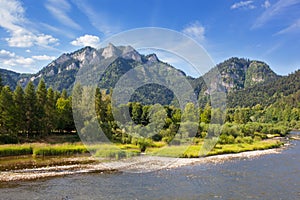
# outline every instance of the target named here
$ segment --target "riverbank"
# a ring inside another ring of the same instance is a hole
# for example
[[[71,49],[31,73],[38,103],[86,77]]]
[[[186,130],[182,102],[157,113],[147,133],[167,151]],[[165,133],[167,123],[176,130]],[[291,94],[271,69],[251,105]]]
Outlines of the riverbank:
[[[243,152],[230,154],[216,155],[198,158],[176,158],[144,155],[118,160],[101,160],[90,156],[72,157],[65,159],[65,163],[70,163],[66,165],[59,165],[39,167],[4,171],[0,172],[0,181],[3,182],[23,180],[30,180],[50,177],[61,176],[84,173],[100,173],[123,172],[141,173],[154,171],[164,169],[166,170],[189,165],[194,165],[211,163],[214,164],[220,164],[235,159],[250,159],[268,154],[278,154],[283,150],[283,146],[281,148]]]

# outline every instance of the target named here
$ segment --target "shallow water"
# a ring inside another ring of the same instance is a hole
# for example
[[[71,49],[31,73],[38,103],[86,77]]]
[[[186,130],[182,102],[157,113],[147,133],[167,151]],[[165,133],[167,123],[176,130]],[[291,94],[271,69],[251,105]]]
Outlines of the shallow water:
[[[0,199],[90,199],[185,199],[272,199],[284,199],[293,200],[300,199],[300,141],[292,140],[290,146],[279,154],[271,154],[249,159],[236,159],[219,164],[203,164],[183,167],[175,169],[136,174],[132,173],[102,173],[81,174],[31,181],[20,181],[0,184]]]

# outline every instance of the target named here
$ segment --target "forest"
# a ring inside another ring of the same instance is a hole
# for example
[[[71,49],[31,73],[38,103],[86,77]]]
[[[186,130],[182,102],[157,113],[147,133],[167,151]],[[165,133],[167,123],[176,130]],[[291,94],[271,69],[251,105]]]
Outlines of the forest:
[[[157,115],[151,115],[151,109],[158,105],[143,105],[138,102],[131,102],[121,107],[128,109],[135,126],[125,127],[119,127],[113,116],[111,100],[113,91],[100,90],[98,87],[95,94],[95,108],[97,117],[97,121],[105,135],[111,142],[125,144],[134,144],[142,146],[143,151],[154,142],[161,142],[167,144],[177,145],[183,143],[187,140],[203,139],[209,135],[219,136],[218,144],[222,144],[251,143],[255,141],[259,141],[276,136],[285,136],[291,129],[300,129],[300,92],[279,99],[274,103],[268,106],[263,106],[259,104],[252,107],[243,107],[227,108],[225,113],[218,109],[213,109],[208,102],[204,107],[199,107],[192,103],[187,103],[183,111],[178,107],[171,105],[163,105],[164,112]],[[72,96],[68,96],[67,91],[58,92],[46,87],[45,83],[42,78],[36,89],[31,81],[28,83],[24,90],[19,86],[13,91],[8,87],[1,84],[0,103],[0,142],[4,144],[7,143],[20,143],[20,138],[33,138],[47,137],[52,134],[77,134],[72,113]],[[149,130],[153,132],[145,137],[144,128],[150,123],[160,119],[164,119],[160,130]],[[72,92],[83,95],[84,91],[84,87],[77,83]],[[84,121],[86,126],[91,121]],[[210,123],[213,116],[214,122]],[[181,127],[179,135],[177,134],[180,127]],[[80,130],[84,136],[84,130]]]

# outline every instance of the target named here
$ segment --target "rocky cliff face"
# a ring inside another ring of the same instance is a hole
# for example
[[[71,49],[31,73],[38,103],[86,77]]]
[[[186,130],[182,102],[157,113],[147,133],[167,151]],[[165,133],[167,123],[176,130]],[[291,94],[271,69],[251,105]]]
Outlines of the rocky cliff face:
[[[62,54],[60,57],[53,61],[37,73],[29,76],[14,80],[18,82],[24,87],[30,80],[34,82],[35,86],[39,81],[41,77],[43,77],[48,87],[52,87],[58,90],[67,89],[71,88],[75,79],[76,74],[81,67],[86,66],[95,66],[99,65],[100,61],[112,58],[124,59],[123,60],[122,64],[127,65],[133,62],[141,63],[150,62],[159,62],[158,58],[154,55],[146,56],[140,55],[133,47],[129,46],[119,46],[117,47],[110,43],[107,47],[99,49],[95,49],[91,47],[86,47],[72,53]],[[116,66],[114,63],[115,68],[125,68],[121,66]],[[124,72],[130,69],[122,70]],[[11,86],[15,87],[16,83]]]
[[[102,88],[112,88],[123,74],[141,64],[147,64],[151,65],[156,63],[167,69],[174,69],[186,76],[182,71],[176,69],[172,66],[160,61],[155,54],[146,55],[142,55],[130,46],[115,46],[110,43],[107,47],[99,49],[95,49],[91,47],[86,47],[72,53],[67,53],[63,54],[58,58],[50,63],[36,74],[20,74],[6,70],[0,70],[0,74],[2,74],[4,84],[9,84],[13,90],[18,81],[24,88],[30,79],[36,86],[42,77],[48,86],[60,91],[64,89],[71,91],[78,71],[83,67],[92,68],[97,72],[102,62],[108,61],[109,65],[99,78],[99,86]],[[237,58],[231,58],[219,64],[201,77],[197,78],[187,77],[194,88],[197,95],[206,95],[217,88],[229,93],[255,86],[255,85],[269,82],[277,80],[280,77],[274,73],[266,63],[259,61],[252,61],[247,59]],[[169,95],[170,91],[160,88],[160,96],[167,94],[170,97],[165,97],[165,103],[173,100],[173,95]],[[148,96],[146,88],[140,90],[139,97]],[[150,86],[150,89],[155,89],[156,87]]]
[[[238,58],[231,58],[219,64],[213,69],[207,73],[203,76],[204,80],[209,80],[211,88],[216,88],[216,84],[220,84],[223,89],[227,92],[232,92],[250,87],[259,83],[274,81],[280,77],[274,73],[266,63],[259,61],[252,61],[248,59]],[[216,73],[219,76],[215,76]],[[218,70],[216,71],[213,70]]]

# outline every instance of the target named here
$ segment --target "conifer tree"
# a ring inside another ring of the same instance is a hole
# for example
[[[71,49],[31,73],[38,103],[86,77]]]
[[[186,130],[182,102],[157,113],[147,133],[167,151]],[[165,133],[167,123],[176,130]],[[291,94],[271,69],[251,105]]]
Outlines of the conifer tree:
[[[35,133],[37,130],[37,126],[38,122],[37,117],[37,102],[35,90],[33,83],[30,80],[25,89],[24,99],[25,105],[25,112],[26,124],[25,129],[26,127],[27,136],[35,135]]]
[[[13,95],[14,99],[15,107],[15,111],[16,127],[18,130],[19,131],[23,132],[25,128],[25,111],[24,92],[21,86],[19,85],[18,84],[15,90]]]
[[[9,86],[4,86],[1,91],[0,96],[0,128],[1,133],[16,134],[15,117],[15,108],[13,100],[13,96]]]
[[[47,91],[45,83],[43,79],[42,78],[39,82],[36,93],[37,103],[37,112],[38,124],[38,131],[43,133],[47,132],[47,130],[45,118],[45,107],[47,100]]]
[[[54,89],[50,88],[47,91],[47,96],[45,106],[45,123],[47,130],[46,128],[46,133],[48,134],[58,126],[56,126],[57,122],[56,104],[56,103],[53,90]]]

